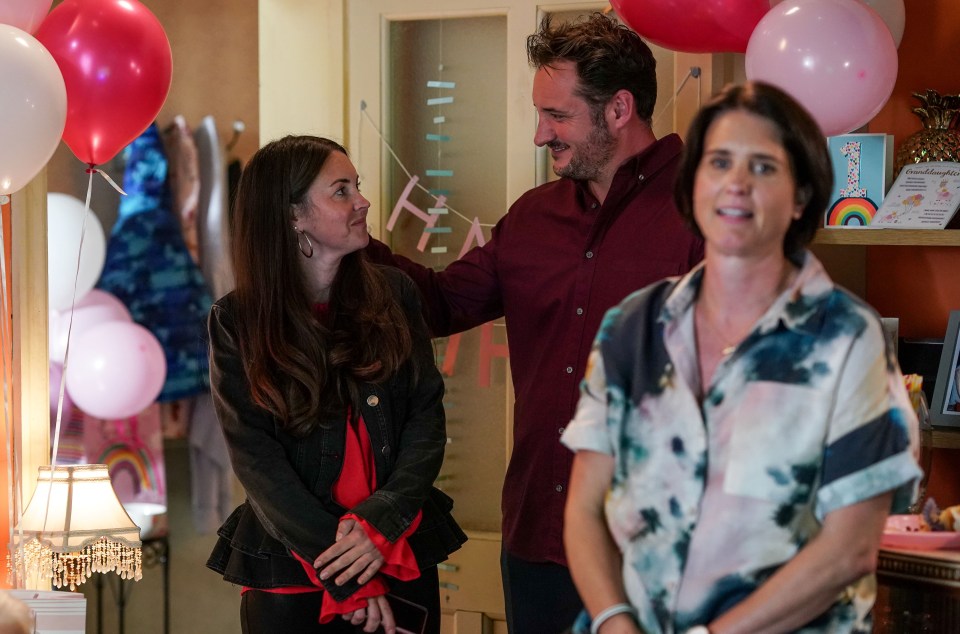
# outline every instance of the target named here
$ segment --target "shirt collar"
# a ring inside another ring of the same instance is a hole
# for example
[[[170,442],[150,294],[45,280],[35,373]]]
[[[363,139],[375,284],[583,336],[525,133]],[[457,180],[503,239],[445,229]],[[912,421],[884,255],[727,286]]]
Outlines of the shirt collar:
[[[811,335],[819,332],[826,306],[820,300],[834,289],[834,285],[819,260],[810,251],[804,251],[797,259],[801,264],[800,271],[791,284],[773,303],[760,319],[755,330],[764,333],[774,330],[782,323],[786,328]],[[702,262],[679,280],[665,302],[658,320],[666,325],[675,322],[685,313],[693,308],[702,283],[704,263]]]
[[[682,151],[682,141],[676,133],[672,133],[662,138],[657,140],[636,154],[624,161],[618,169],[611,185],[610,193],[621,190],[639,180],[647,180],[675,161]],[[587,180],[574,181],[583,200],[588,200],[592,199]]]

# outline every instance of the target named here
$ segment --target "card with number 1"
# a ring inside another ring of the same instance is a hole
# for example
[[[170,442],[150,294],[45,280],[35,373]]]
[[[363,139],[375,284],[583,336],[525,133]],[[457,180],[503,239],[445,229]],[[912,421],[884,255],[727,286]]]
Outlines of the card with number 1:
[[[893,135],[866,133],[827,137],[834,177],[834,187],[825,217],[824,226],[832,228],[856,228],[869,227],[892,181]]]

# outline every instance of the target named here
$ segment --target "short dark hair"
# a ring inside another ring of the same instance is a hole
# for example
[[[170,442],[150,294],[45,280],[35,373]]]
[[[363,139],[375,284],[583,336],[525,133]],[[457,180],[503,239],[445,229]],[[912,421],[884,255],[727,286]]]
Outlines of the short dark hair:
[[[789,159],[798,199],[804,206],[801,216],[790,225],[784,239],[783,252],[788,258],[802,251],[812,240],[818,227],[822,226],[824,213],[833,187],[833,173],[826,139],[817,123],[803,106],[779,88],[762,82],[748,82],[741,85],[728,86],[697,113],[689,128],[675,185],[674,198],[680,214],[699,237],[703,236],[695,221],[693,207],[693,192],[696,173],[703,155],[706,134],[713,122],[724,113],[737,110],[751,113],[770,121],[779,133],[781,143]]]
[[[537,69],[550,66],[559,61],[575,62],[579,79],[578,94],[587,101],[594,112],[604,107],[617,91],[626,89],[633,95],[638,116],[650,125],[657,96],[656,61],[650,49],[634,31],[601,13],[594,13],[585,19],[554,24],[549,15],[543,19],[537,32],[527,37],[527,52],[529,63]]]

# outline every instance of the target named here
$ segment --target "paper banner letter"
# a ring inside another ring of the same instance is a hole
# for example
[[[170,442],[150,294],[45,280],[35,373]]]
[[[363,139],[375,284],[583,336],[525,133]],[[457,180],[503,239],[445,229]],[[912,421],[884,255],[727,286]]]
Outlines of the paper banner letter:
[[[473,242],[476,242],[477,246],[485,246],[485,238],[478,218],[475,217],[468,232],[464,243],[458,255],[458,259],[462,258],[471,248]]]
[[[505,344],[497,344],[493,342],[493,337],[494,325],[492,321],[481,325],[481,334],[479,356],[478,383],[479,387],[490,387],[491,383],[491,365],[493,357],[509,358],[508,346]]]
[[[408,197],[419,180],[419,176],[413,175],[400,196],[395,206],[387,223],[386,228],[388,231],[392,231],[399,216],[402,210],[408,211],[423,221],[428,229],[432,228],[437,224],[438,216],[428,214],[409,201]],[[422,253],[425,249],[430,233],[425,230],[416,248]],[[438,197],[436,206],[441,207],[445,205],[446,198],[443,196]]]
[[[448,377],[454,376],[454,371],[457,358],[462,337],[462,333],[457,333],[448,337],[445,349],[443,362],[441,368],[441,373]]]

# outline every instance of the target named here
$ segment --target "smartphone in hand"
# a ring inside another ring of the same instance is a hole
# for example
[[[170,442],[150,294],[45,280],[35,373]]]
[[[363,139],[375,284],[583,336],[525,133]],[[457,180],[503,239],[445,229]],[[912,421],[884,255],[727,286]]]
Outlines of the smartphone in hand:
[[[424,634],[428,616],[428,611],[426,607],[399,597],[393,594],[388,593],[386,596],[392,610],[397,627],[397,634]]]

